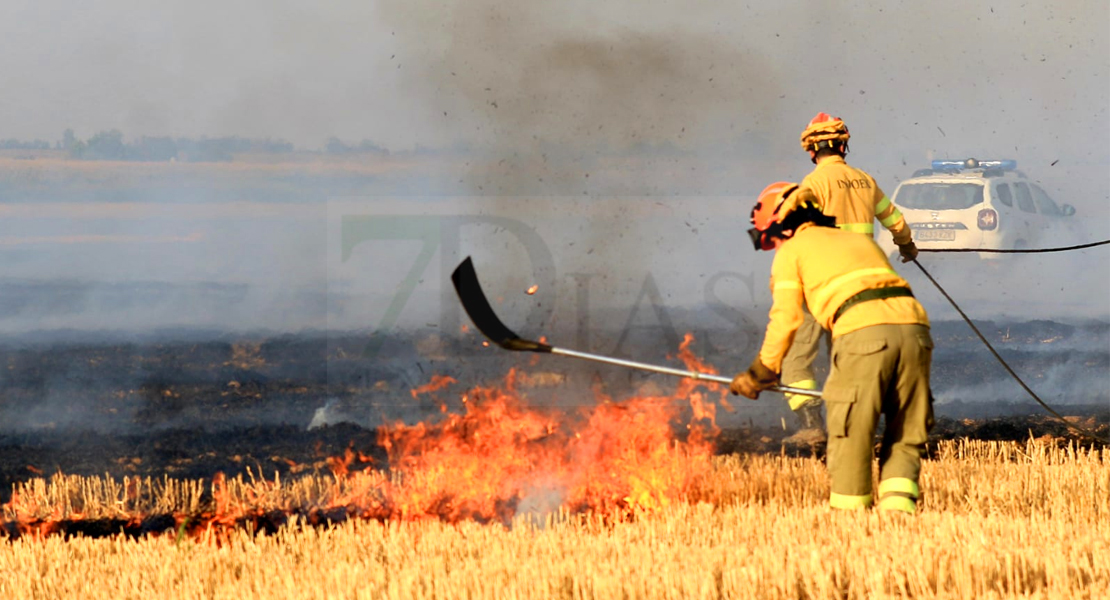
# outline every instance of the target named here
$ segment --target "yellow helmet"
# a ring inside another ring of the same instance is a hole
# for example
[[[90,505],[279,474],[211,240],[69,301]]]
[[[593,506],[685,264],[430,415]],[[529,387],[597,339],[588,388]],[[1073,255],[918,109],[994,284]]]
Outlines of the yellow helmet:
[[[822,147],[833,147],[840,144],[846,149],[850,134],[842,119],[833,117],[826,113],[822,112],[816,115],[801,134],[800,141],[802,149],[813,154]]]

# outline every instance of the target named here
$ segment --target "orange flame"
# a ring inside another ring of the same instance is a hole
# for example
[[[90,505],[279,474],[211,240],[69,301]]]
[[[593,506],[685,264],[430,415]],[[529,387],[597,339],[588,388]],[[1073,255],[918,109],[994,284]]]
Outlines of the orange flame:
[[[701,382],[709,391],[717,394],[716,402],[707,401],[703,395],[693,391],[692,386],[687,394],[689,398],[695,419],[707,419],[710,423],[710,430],[714,435],[719,432],[716,422],[716,410],[718,403],[727,412],[734,412],[734,409],[728,400],[728,390],[722,385],[715,382]],[[696,356],[690,348],[694,340],[693,334],[687,332],[679,347],[678,358],[682,360],[688,370],[714,375],[720,374],[716,368],[704,362]],[[693,380],[684,380],[688,386]]]
[[[340,478],[347,477],[350,473],[349,468],[356,456],[353,448],[347,448],[343,457],[328,457],[325,461],[335,476]]]
[[[708,473],[713,448],[709,438],[717,433],[714,405],[694,388],[705,383],[683,379],[674,395],[667,397],[639,397],[616,403],[599,393],[597,405],[573,415],[528,407],[515,390],[517,371],[511,370],[500,387],[477,387],[464,396],[465,414],[449,414],[441,423],[396,424],[379,429],[379,443],[386,451],[397,482],[388,492],[393,518],[410,519],[436,518],[452,522],[464,519],[505,522],[519,512],[551,511],[560,508],[574,512],[590,511],[621,519],[656,510],[694,494],[701,478]],[[680,441],[675,432],[683,401],[692,405],[695,422],[687,425],[688,437]],[[689,349],[691,335],[680,349],[688,365],[697,360]]]
[[[457,383],[457,380],[452,377],[448,376],[433,375],[431,381],[410,391],[412,398],[416,399],[420,395],[433,392],[438,391],[453,383]]]
[[[513,368],[499,385],[473,388],[462,395],[463,413],[444,413],[438,422],[396,423],[378,429],[378,445],[387,452],[388,468],[374,468],[373,458],[348,446],[343,456],[326,459],[335,481],[327,501],[307,510],[282,504],[279,511],[264,501],[278,489],[278,482],[263,482],[235,497],[223,473],[216,473],[210,484],[211,502],[198,514],[172,514],[175,532],[222,545],[237,527],[280,523],[282,514],[299,514],[310,523],[336,522],[349,518],[498,522],[508,524],[516,515],[554,512],[592,513],[611,520],[631,519],[702,495],[701,481],[711,472],[716,405],[697,386],[723,392],[718,384],[681,379],[672,395],[634,397],[617,403],[604,393],[595,379],[595,404],[574,411],[530,406],[516,390],[518,372]],[[15,493],[0,510],[15,517],[14,527],[2,522],[8,533],[38,537],[60,533],[85,515],[75,512],[42,517],[43,513]],[[714,369],[700,362],[690,350],[693,338],[687,335],[678,353],[689,368],[711,373]],[[456,382],[452,377],[438,376],[412,391],[413,398]],[[136,482],[124,482],[128,499],[140,495]],[[136,526],[144,517],[130,514],[123,526]],[[692,415],[693,422],[682,424],[682,415]],[[683,411],[687,402],[693,413]]]

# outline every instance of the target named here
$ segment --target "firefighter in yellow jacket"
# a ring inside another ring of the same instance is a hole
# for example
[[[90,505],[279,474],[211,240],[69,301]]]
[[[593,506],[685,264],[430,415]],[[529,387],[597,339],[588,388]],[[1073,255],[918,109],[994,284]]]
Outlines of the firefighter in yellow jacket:
[[[749,369],[733,378],[730,391],[753,399],[770,386],[778,384],[782,361],[803,321],[804,305],[832,336],[831,370],[822,393],[827,406],[827,458],[831,487],[830,504],[835,508],[864,508],[873,505],[871,466],[874,434],[880,414],[886,418],[880,453],[879,510],[916,511],[920,462],[933,420],[929,378],[933,345],[926,311],[913,296],[907,282],[895,272],[881,249],[871,239],[836,228],[834,219],[822,213],[811,190],[788,183],[775,183],[764,190],[752,212],[753,229],[749,232],[757,249],[776,250],[771,277],[773,304],[762,348]]]
[[[838,228],[873,238],[876,218],[890,231],[904,261],[915,259],[917,252],[910,231],[902,215],[869,174],[848,165],[844,158],[848,151],[849,131],[842,120],[822,112],[815,116],[801,134],[801,145],[817,166],[800,184],[812,191],[823,214],[834,217]],[[786,386],[816,390],[817,383],[811,366],[816,357],[822,336],[822,329],[807,312],[790,351],[783,361],[782,376]],[[787,441],[814,443],[822,440],[820,402],[801,395],[786,395],[790,407],[798,416],[800,432]]]

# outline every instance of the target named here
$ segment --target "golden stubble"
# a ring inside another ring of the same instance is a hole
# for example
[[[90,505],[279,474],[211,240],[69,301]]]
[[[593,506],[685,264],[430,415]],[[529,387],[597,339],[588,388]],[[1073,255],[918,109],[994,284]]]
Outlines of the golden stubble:
[[[448,524],[435,520],[388,522],[353,520],[328,528],[291,524],[273,535],[255,535],[239,528],[215,543],[210,536],[87,539],[51,537],[0,542],[0,595],[6,598],[257,597],[284,598],[1103,598],[1110,594],[1110,481],[1105,452],[1032,440],[1024,443],[958,441],[940,443],[936,459],[923,463],[923,507],[915,517],[829,510],[824,502],[828,491],[824,467],[818,460],[762,455],[732,455],[715,458],[714,472],[694,496],[632,521],[614,523],[597,515],[518,515],[509,525]],[[65,518],[201,510],[207,482],[57,477],[16,486],[21,511],[42,517]],[[365,473],[344,479],[318,474],[289,481],[240,478],[227,480],[227,502],[237,508],[302,508],[350,501]],[[14,518],[10,504],[2,518]]]

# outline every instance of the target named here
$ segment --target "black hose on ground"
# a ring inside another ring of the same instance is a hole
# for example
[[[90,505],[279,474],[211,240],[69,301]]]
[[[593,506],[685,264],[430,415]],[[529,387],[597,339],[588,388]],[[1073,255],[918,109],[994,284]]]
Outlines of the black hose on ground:
[[[1110,439],[1101,438],[1092,432],[1070,422],[1046,403],[1026,384],[998,353],[986,338],[946,291],[915,258],[913,262],[951,304],[1003,367],[1021,386],[1030,396],[1048,412],[1068,427],[1085,437],[1101,443],[1110,443]],[[1110,242],[1101,242],[1101,244]]]
[[[919,248],[918,252],[945,253],[968,253],[973,252],[1026,254],[1060,252],[1083,249],[1110,244],[1110,240],[1105,240],[1101,241],[1071,246],[1039,249],[986,249],[964,248],[948,249],[950,248]]]

